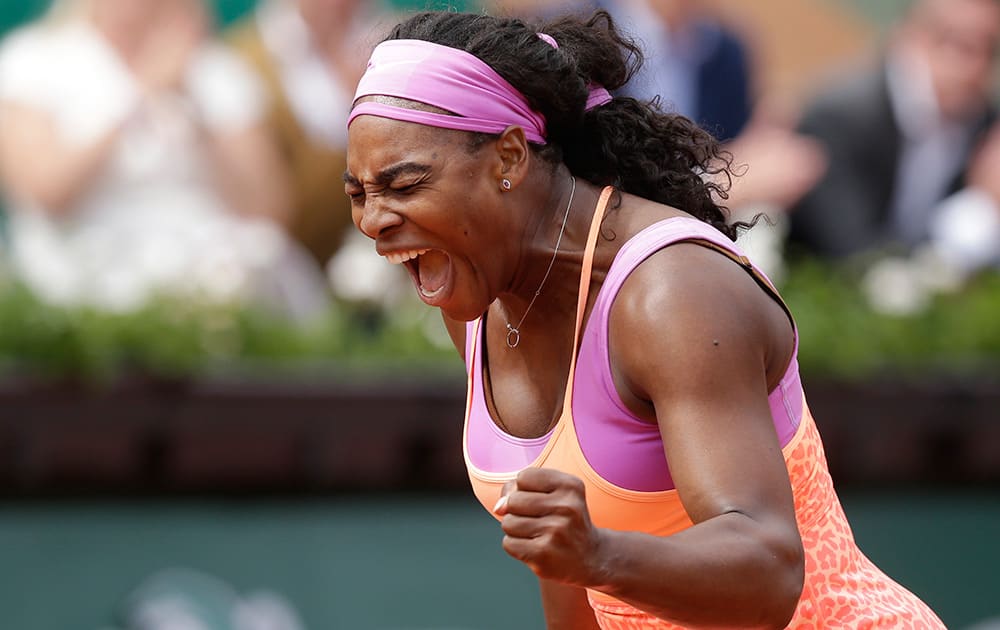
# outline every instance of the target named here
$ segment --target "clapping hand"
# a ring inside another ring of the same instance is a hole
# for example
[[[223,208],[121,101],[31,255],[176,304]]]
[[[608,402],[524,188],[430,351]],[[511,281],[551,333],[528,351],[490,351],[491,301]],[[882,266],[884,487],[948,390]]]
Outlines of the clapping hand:
[[[1000,152],[1000,123],[998,123],[986,134],[985,138],[975,154],[969,166],[967,178],[969,184],[989,194],[996,204],[1000,205]]]

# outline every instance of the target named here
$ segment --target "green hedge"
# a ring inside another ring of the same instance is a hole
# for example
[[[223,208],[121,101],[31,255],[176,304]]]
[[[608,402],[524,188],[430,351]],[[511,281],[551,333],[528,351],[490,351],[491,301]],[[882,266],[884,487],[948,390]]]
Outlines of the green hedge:
[[[101,381],[114,378],[127,371],[170,377],[184,377],[217,370],[251,370],[277,374],[287,370],[332,369],[348,374],[412,368],[459,370],[461,365],[447,342],[437,312],[413,300],[387,313],[347,304],[335,304],[327,315],[307,324],[295,323],[258,310],[162,299],[133,314],[112,314],[85,308],[59,308],[43,304],[22,288],[11,286],[0,290],[0,362],[9,374],[34,374],[46,377],[70,377]],[[781,289],[797,319],[801,338],[799,357],[804,373],[857,379],[879,373],[981,375],[1000,367],[1000,274],[979,277],[959,293],[939,296],[921,313],[903,318],[874,313],[863,297],[853,276],[812,263],[797,264]]]
[[[437,314],[421,305],[406,305],[389,316],[372,309],[348,304],[334,304],[325,315],[306,322],[294,322],[263,310],[224,304],[197,303],[167,298],[158,299],[137,312],[111,313],[90,308],[63,308],[45,304],[20,286],[0,290],[0,365],[8,376],[78,379],[97,382],[109,381],[129,372],[169,378],[184,378],[215,371],[251,371],[275,374],[311,369],[357,375],[372,370],[391,370],[418,365],[447,369],[456,356],[453,348],[446,347],[437,333]]]
[[[782,293],[795,316],[800,332],[800,363],[804,372],[847,378],[861,378],[881,373],[914,376],[945,373],[957,376],[980,376],[986,373],[1000,374],[1000,274],[990,273],[975,278],[957,292],[938,294],[931,299],[927,308],[909,316],[896,316],[875,312],[859,289],[860,277],[846,269],[832,269],[814,262],[805,261],[796,264],[782,287]]]

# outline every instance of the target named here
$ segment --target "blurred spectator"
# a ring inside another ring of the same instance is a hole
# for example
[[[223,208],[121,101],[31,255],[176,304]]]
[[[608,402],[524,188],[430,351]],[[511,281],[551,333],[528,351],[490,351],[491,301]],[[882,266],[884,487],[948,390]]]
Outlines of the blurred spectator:
[[[11,34],[0,51],[0,172],[9,200],[12,263],[23,281],[43,298],[63,305],[84,303],[115,310],[133,309],[160,292],[197,295],[214,300],[261,299],[294,315],[312,313],[325,304],[323,277],[305,254],[293,247],[281,227],[290,210],[283,166],[262,124],[264,96],[253,74],[231,53],[211,42],[207,12],[199,0],[70,0],[57,3],[50,15]]]
[[[826,165],[818,144],[793,131],[795,115],[775,99],[757,97],[753,51],[744,34],[730,27],[724,18],[705,3],[694,0],[601,0],[600,4],[609,10],[622,26],[635,37],[646,55],[645,66],[626,89],[626,94],[645,100],[659,97],[663,107],[691,118],[722,141],[733,156],[736,176],[724,201],[735,220],[750,220],[759,213],[767,215],[770,222],[761,222],[741,239],[741,244],[774,281],[782,277],[783,212],[816,182]]]
[[[367,238],[352,228],[349,198],[344,194],[343,175],[346,169],[347,120],[356,86],[371,50],[393,21],[382,3],[369,0],[261,0],[254,12],[228,30],[226,41],[254,67],[268,91],[270,106],[267,121],[292,176],[292,206],[289,225],[292,235],[307,247],[317,261],[327,269],[331,287],[338,298],[361,307],[367,313],[376,313],[412,296],[407,273],[376,255]],[[373,273],[382,276],[382,282],[372,281]]]
[[[496,0],[492,6],[495,11],[520,17],[545,19],[568,13],[589,12],[596,8],[605,8],[641,46],[645,59],[642,69],[623,90],[623,94],[644,100],[660,97],[664,108],[689,117],[722,141],[737,136],[750,119],[752,108],[751,58],[743,38],[706,10],[703,3],[696,0],[587,0],[575,2],[552,0],[533,2],[522,0]]]
[[[800,130],[822,142],[830,164],[825,176],[791,212],[790,244],[802,251],[832,259],[892,252],[923,257],[929,251],[968,271],[997,256],[998,228],[996,174],[1000,172],[1000,139],[994,138],[978,158],[974,157],[996,115],[990,101],[1000,33],[1000,4],[993,0],[916,0],[899,21],[875,67],[858,70],[831,86],[807,108]]]
[[[690,118],[721,140],[728,140],[738,135],[750,119],[753,97],[752,90],[750,53],[741,36],[707,12],[699,0],[602,0],[601,4],[622,22],[642,44],[646,58],[646,65],[624,90],[627,95],[645,100],[657,95],[663,99],[664,106]]]
[[[326,264],[338,247],[351,224],[350,206],[341,182],[346,166],[346,121],[357,82],[364,69],[368,53],[374,44],[373,24],[378,4],[364,0],[261,0],[255,11],[231,28],[226,39],[259,74],[268,93],[270,106],[266,121],[278,141],[281,154],[291,173],[292,204],[289,228],[292,234],[307,247],[320,264]]]
[[[553,18],[571,13],[588,15],[597,7],[596,0],[495,0],[485,3],[486,8],[493,14],[515,17],[528,20]]]

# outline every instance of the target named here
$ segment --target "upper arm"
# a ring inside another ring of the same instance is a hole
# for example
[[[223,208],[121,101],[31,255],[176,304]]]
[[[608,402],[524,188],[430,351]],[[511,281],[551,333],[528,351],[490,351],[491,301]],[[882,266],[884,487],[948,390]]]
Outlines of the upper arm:
[[[3,101],[0,105],[0,173],[3,185],[13,196],[29,201],[46,210],[58,214],[69,210],[82,191],[91,184],[95,176],[103,167],[110,153],[114,150],[122,123],[109,117],[104,127],[95,127],[95,134],[89,143],[74,143],[67,140],[58,128],[56,118],[45,109],[26,103]]]
[[[622,385],[651,405],[659,426],[672,477],[687,512],[695,523],[735,510],[760,521],[775,517],[794,528],[794,515],[788,477],[768,403],[768,384],[789,360],[793,339],[792,327],[784,311],[742,268],[718,253],[693,244],[677,244],[654,254],[629,275],[612,308],[609,334],[612,363]]]
[[[290,219],[291,207],[290,177],[286,165],[282,160],[273,137],[261,121],[238,129],[228,129],[211,133],[213,150],[219,164],[225,189],[231,196],[235,209],[245,214],[265,216],[281,224],[287,223]]]

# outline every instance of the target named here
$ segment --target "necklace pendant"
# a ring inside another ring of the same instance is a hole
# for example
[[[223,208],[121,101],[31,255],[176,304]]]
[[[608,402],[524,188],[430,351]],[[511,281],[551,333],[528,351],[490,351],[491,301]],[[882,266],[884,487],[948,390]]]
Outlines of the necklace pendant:
[[[508,324],[507,326],[506,343],[509,348],[515,348],[518,346],[520,338],[520,334],[518,329]]]
[[[557,258],[562,239],[565,232],[567,223],[576,189],[576,181],[575,177],[571,176],[571,188],[568,201],[559,234],[556,241],[552,257],[539,285],[527,306],[516,327],[507,322],[506,344],[509,348],[514,349],[519,345],[520,337],[519,327],[524,323],[528,314],[541,292]]]

